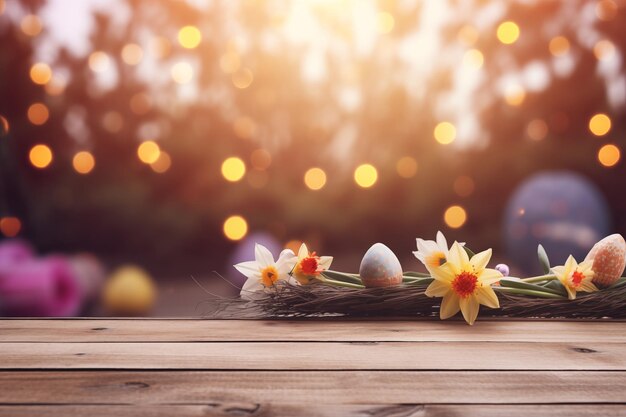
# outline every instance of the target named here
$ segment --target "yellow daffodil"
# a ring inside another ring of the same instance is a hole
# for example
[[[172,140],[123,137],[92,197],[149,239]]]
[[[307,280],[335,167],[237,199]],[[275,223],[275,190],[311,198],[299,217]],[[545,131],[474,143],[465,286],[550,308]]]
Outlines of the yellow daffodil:
[[[420,238],[416,238],[417,248],[419,250],[412,252],[425,266],[429,272],[433,269],[437,268],[446,263],[449,252],[447,241],[442,232],[438,231],[436,237],[436,241],[426,240]],[[461,247],[465,243],[460,243]]]
[[[576,293],[580,291],[593,292],[600,290],[592,283],[594,276],[594,271],[592,270],[593,260],[587,260],[579,264],[576,261],[573,256],[570,255],[565,264],[566,265],[553,267],[552,271],[567,291],[568,297],[571,301],[576,298]]]
[[[426,290],[425,294],[430,297],[443,297],[440,309],[440,318],[444,319],[454,316],[460,309],[466,322],[472,325],[478,314],[480,304],[493,308],[499,308],[499,301],[491,285],[497,282],[503,277],[501,273],[494,269],[486,268],[492,253],[491,249],[478,253],[470,259],[467,253],[458,242],[454,242],[448,253],[447,260],[443,265],[429,269],[434,279]]]
[[[259,244],[255,244],[255,261],[243,262],[233,266],[240,272],[248,278],[242,287],[240,294],[242,298],[252,300],[264,297],[274,286],[280,280],[289,280],[289,274],[293,268],[296,262],[296,258],[292,251],[287,252],[283,251],[276,262],[271,253],[267,248]]]
[[[295,267],[293,268],[292,275],[301,285],[305,285],[309,284],[314,280],[318,278],[323,271],[328,269],[332,263],[333,257],[327,256],[317,256],[315,252],[310,253],[306,245],[303,242],[299,250]]]

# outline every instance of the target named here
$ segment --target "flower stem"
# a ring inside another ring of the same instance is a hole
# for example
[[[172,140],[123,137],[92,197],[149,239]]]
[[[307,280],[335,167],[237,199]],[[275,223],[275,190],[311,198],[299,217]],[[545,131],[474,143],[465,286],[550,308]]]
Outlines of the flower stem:
[[[557,279],[555,275],[551,274],[548,274],[544,275],[537,276],[521,279],[521,281],[529,283],[532,283],[545,281],[549,281]]]
[[[320,282],[335,286],[343,287],[348,288],[361,289],[366,288],[362,285],[348,282],[338,281],[330,279],[324,277],[322,278],[317,278]]]
[[[524,289],[507,287],[503,287],[493,286],[492,288],[496,291],[505,293],[536,296],[536,297],[556,299],[566,299],[563,296],[551,293],[541,291]]]
[[[322,275],[329,279],[336,281],[347,282],[357,284],[361,286],[362,282],[359,276],[355,274],[347,273],[331,270],[322,271]]]

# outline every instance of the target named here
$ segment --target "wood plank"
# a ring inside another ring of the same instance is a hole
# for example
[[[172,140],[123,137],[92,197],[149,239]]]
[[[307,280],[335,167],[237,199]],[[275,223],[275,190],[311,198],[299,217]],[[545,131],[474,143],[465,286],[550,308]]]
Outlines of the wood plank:
[[[204,405],[181,405],[177,406],[167,405],[160,406],[148,405],[135,406],[121,405],[74,405],[0,406],[0,416],[15,417],[60,417],[75,416],[108,417],[112,415],[119,417],[131,416],[136,417],[222,417],[226,415],[266,416],[333,417],[339,416],[352,417],[438,417],[462,415],[466,417],[525,417],[538,415],[545,417],[586,417],[596,415],[607,417],[626,416],[626,406],[613,404],[573,405],[569,404],[547,405],[418,405],[407,404],[387,405],[339,405],[327,404],[311,406],[307,405],[259,404],[244,404],[235,403],[216,404]]]
[[[425,370],[432,369],[455,370],[626,370],[626,344],[611,343],[599,344],[593,342],[572,344],[561,343],[427,342],[309,342],[289,343],[285,342],[171,343],[138,343],[38,343],[0,343],[0,369],[198,369],[210,370],[225,369],[248,370],[346,370],[369,369]]]
[[[577,321],[477,321],[473,327],[460,321],[365,321],[291,320],[287,321],[235,320],[189,320],[83,319],[71,320],[0,320],[0,342],[189,342],[198,341],[221,342],[254,341],[426,341],[519,342],[523,341],[576,343],[589,341],[626,343],[626,322],[604,321],[583,322]]]
[[[197,405],[235,403],[271,405],[276,404],[314,405],[335,404],[538,404],[568,403],[577,404],[600,403],[626,403],[626,372],[573,372],[551,371],[541,372],[441,371],[437,372],[425,371],[314,371],[310,372],[258,371],[227,372],[221,371],[164,371],[142,372],[68,371],[50,372],[35,371],[31,372],[0,372],[0,404],[142,404]]]

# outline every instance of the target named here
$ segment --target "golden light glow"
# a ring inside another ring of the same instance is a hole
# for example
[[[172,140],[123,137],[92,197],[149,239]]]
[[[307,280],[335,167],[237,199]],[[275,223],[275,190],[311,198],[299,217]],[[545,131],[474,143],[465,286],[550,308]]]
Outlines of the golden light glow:
[[[540,119],[534,119],[528,123],[526,131],[528,136],[533,140],[538,141],[543,139],[547,136],[548,130],[548,125],[544,120]]]
[[[406,179],[414,177],[416,175],[418,168],[418,164],[414,157],[406,156],[399,159],[396,164],[396,170],[399,176]]]
[[[159,173],[163,173],[169,170],[171,166],[171,158],[169,154],[165,151],[161,151],[158,159],[154,162],[150,164],[150,165],[154,172]]]
[[[464,53],[463,62],[464,65],[470,68],[476,69],[480,69],[483,65],[484,61],[484,57],[481,51],[477,49],[471,49]]]
[[[441,144],[447,145],[451,143],[455,140],[456,136],[456,128],[452,123],[448,122],[441,122],[436,125],[434,132],[434,136],[435,140]]]
[[[139,64],[143,58],[143,50],[140,45],[133,43],[129,43],[124,46],[121,52],[122,59],[125,63],[129,65],[134,66]]]
[[[562,36],[559,36],[552,38],[549,44],[549,49],[550,53],[554,56],[562,56],[568,53],[570,48],[570,42],[566,37]]]
[[[245,164],[241,158],[235,157],[230,157],[223,161],[221,168],[221,172],[224,178],[228,181],[232,182],[236,182],[242,179],[246,172],[246,168]]]
[[[149,112],[152,108],[152,98],[146,92],[140,92],[133,95],[130,100],[129,105],[132,112],[138,115],[143,115]]]
[[[325,186],[327,177],[325,172],[320,168],[315,167],[306,171],[304,178],[304,182],[307,187],[312,190],[319,190]]]
[[[231,77],[233,84],[236,88],[243,89],[248,88],[252,83],[254,78],[253,74],[251,70],[247,68],[243,68],[238,71],[234,73]]]
[[[387,12],[379,12],[377,18],[377,29],[379,33],[384,34],[390,33],[393,29],[395,25],[395,20],[393,15]]]
[[[517,84],[513,84],[508,86],[505,90],[504,94],[504,98],[507,104],[511,106],[520,106],[524,101],[526,96],[526,92],[524,88]]]
[[[32,147],[29,153],[29,159],[32,165],[37,168],[42,169],[48,167],[51,163],[53,159],[53,155],[51,149],[47,145],[39,144]]]
[[[223,231],[226,237],[231,240],[236,241],[241,239],[246,236],[248,230],[248,226],[247,222],[243,217],[238,215],[234,215],[226,219],[223,225]]]
[[[30,122],[35,125],[43,125],[48,120],[49,116],[49,112],[48,108],[45,104],[41,103],[35,103],[28,107],[27,116]]]
[[[22,19],[20,23],[20,27],[23,33],[30,37],[34,37],[40,34],[43,28],[43,25],[40,18],[38,16],[30,14],[26,16]]]
[[[473,26],[469,25],[464,25],[459,31],[457,35],[457,39],[463,44],[467,46],[471,46],[475,45],[479,37],[479,33],[477,29]]]
[[[504,44],[512,44],[517,41],[520,35],[520,31],[519,27],[515,22],[511,21],[505,21],[498,26],[497,31],[497,36],[498,40]]]
[[[222,71],[228,74],[232,74],[239,70],[241,66],[241,61],[238,53],[233,50],[229,50],[221,56],[220,61],[220,67]]]
[[[200,43],[202,39],[202,35],[200,31],[197,27],[189,25],[184,27],[179,30],[178,35],[178,40],[181,46],[188,49],[193,49],[197,47]]]
[[[615,46],[612,41],[606,40],[601,40],[595,44],[593,50],[595,57],[599,60],[603,60],[611,58],[615,52]]]
[[[295,254],[297,254],[303,242],[300,240],[296,239],[292,239],[285,243],[284,248],[284,249],[288,249],[292,250]]]
[[[591,133],[597,136],[604,136],[610,131],[611,127],[611,120],[608,115],[602,113],[598,113],[591,117],[589,124],[589,129]]]
[[[468,197],[474,192],[475,188],[475,184],[474,180],[470,177],[466,175],[461,175],[455,179],[453,186],[455,193],[461,197]]]
[[[193,68],[189,63],[185,62],[178,62],[172,66],[171,71],[171,76],[174,81],[179,84],[186,84],[192,81],[194,74]]]
[[[605,21],[610,21],[614,19],[617,14],[618,6],[615,1],[611,0],[601,0],[596,3],[595,13],[598,19]]]
[[[94,169],[95,165],[95,159],[91,153],[87,151],[80,151],[74,155],[72,162],[75,171],[80,174],[88,174]]]
[[[444,216],[444,220],[447,226],[454,229],[462,227],[465,223],[467,219],[467,214],[464,208],[458,205],[453,205],[446,209]]]
[[[368,188],[373,186],[377,182],[378,178],[378,173],[376,169],[373,165],[369,164],[363,164],[358,166],[354,172],[354,179],[357,185],[363,188]]]
[[[145,141],[138,146],[137,153],[140,161],[146,164],[151,164],[158,160],[161,152],[159,145],[153,141]]]
[[[256,149],[251,153],[250,160],[253,167],[258,170],[264,170],[268,168],[271,164],[272,160],[271,155],[267,150],[263,149]]]
[[[253,138],[256,134],[257,130],[257,125],[255,121],[249,117],[245,116],[241,116],[236,118],[233,124],[233,130],[237,136],[243,139],[249,139]]]
[[[47,94],[51,96],[57,96],[63,94],[67,85],[67,81],[62,77],[54,75],[48,83],[44,87]]]
[[[155,57],[159,59],[163,59],[169,56],[171,52],[172,45],[168,39],[164,37],[155,37],[150,41],[149,48],[151,54]]]
[[[21,221],[16,217],[10,216],[0,218],[0,232],[6,237],[10,238],[14,237],[18,235],[22,227]]]
[[[10,126],[8,121],[4,116],[0,115],[0,137],[2,137],[8,134],[10,129]]]
[[[612,167],[616,165],[620,161],[621,157],[621,151],[616,145],[612,144],[607,144],[602,146],[598,152],[597,158],[601,165],[605,167]]]
[[[40,85],[44,85],[48,83],[52,77],[52,71],[49,65],[40,62],[33,65],[30,70],[30,76],[32,81],[36,84]]]
[[[109,68],[110,64],[110,60],[109,56],[104,52],[100,51],[96,51],[91,53],[88,59],[88,64],[90,69],[95,72],[99,73],[106,72]]]

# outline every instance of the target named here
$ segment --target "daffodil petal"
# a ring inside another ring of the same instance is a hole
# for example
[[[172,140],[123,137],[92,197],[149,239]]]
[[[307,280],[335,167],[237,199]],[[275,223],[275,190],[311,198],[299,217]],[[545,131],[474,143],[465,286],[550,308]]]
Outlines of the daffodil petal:
[[[439,248],[439,249],[445,253],[447,253],[449,249],[448,246],[447,241],[445,237],[441,231],[438,231],[436,235],[436,241]]]
[[[554,275],[561,277],[565,276],[565,267],[563,266],[554,266],[556,267],[552,267],[551,269]]]
[[[564,285],[568,295],[568,299],[573,300],[576,298],[576,292],[574,289],[567,285]]]
[[[473,325],[477,317],[479,310],[479,303],[475,296],[470,296],[465,298],[460,299],[460,308],[464,318],[468,324]]]
[[[447,259],[448,263],[454,265],[454,273],[457,274],[461,272],[461,270],[467,270],[469,265],[469,258],[465,250],[455,241],[450,250]]]
[[[257,262],[261,268],[264,268],[273,264],[274,264],[274,260],[272,255],[270,251],[264,246],[259,244],[255,244],[255,257]]]
[[[499,308],[499,301],[495,292],[491,287],[482,287],[477,289],[476,296],[479,303],[491,308]]]
[[[586,292],[595,292],[600,290],[591,282],[587,281],[583,281],[580,286],[581,290],[582,290]]]
[[[296,262],[297,261],[295,257],[282,257],[277,261],[275,265],[279,276],[278,279],[287,279],[289,272],[291,272]]]
[[[471,258],[470,263],[474,269],[475,273],[480,273],[487,265],[491,258],[492,254],[492,249],[488,249],[476,254]]]
[[[234,265],[234,268],[245,276],[249,277],[253,274],[258,274],[260,270],[258,263],[255,261],[246,261],[248,262],[244,262]]]
[[[425,295],[429,297],[442,297],[446,295],[450,290],[450,285],[441,281],[435,280],[426,288]]]
[[[241,298],[247,300],[257,300],[266,296],[264,293],[264,287],[260,280],[255,278],[249,278],[244,284],[241,289],[240,294]]]
[[[494,269],[486,268],[480,274],[479,278],[480,282],[486,285],[491,285],[499,281],[503,278],[503,276],[501,272]]]
[[[448,294],[443,297],[440,309],[440,319],[444,320],[453,316],[460,310],[459,297],[451,291],[449,291]]]
[[[326,270],[329,269],[333,260],[333,257],[329,256],[321,256],[319,260],[319,265],[322,269]]]
[[[309,256],[309,252],[307,247],[305,243],[302,243],[299,249],[297,257],[298,257],[298,260],[301,260]]]
[[[418,251],[413,251],[413,255],[419,260],[423,263],[424,263],[425,256],[422,252]]]
[[[433,268],[428,267],[429,272],[430,272],[432,277],[437,281],[442,281],[446,283],[452,282],[455,278],[457,274],[455,271],[455,268],[453,264],[449,262],[445,262],[447,263],[439,267]]]

